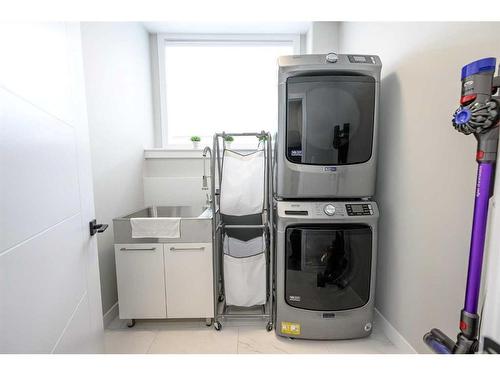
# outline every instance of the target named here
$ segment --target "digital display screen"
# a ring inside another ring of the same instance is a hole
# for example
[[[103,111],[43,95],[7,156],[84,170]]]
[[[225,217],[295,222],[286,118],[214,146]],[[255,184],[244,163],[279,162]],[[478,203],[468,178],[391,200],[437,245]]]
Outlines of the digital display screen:
[[[361,205],[351,205],[352,211],[354,213],[363,212],[363,206]]]
[[[367,61],[365,57],[363,56],[353,56],[354,61],[357,62],[365,62]]]

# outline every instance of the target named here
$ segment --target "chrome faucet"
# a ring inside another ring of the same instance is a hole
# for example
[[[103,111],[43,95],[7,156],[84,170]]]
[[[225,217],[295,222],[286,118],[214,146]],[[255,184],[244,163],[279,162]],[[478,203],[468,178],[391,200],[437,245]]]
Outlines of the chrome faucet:
[[[203,167],[202,186],[202,190],[209,190],[208,183],[208,179],[212,177],[211,176],[206,174],[206,163],[205,159],[207,156],[207,154],[210,154],[210,159],[208,160],[211,160],[212,156],[212,152],[209,146],[206,146],[203,151],[202,155],[203,159]],[[206,208],[211,207],[211,205],[212,201],[210,193],[206,193],[206,202],[205,204]]]
[[[212,154],[211,149],[209,146],[206,146],[203,151],[202,156],[205,157],[206,157],[206,154],[209,153],[211,158]]]
[[[203,163],[203,167],[202,186],[202,190],[208,190],[208,178],[212,177],[211,176],[207,176],[206,173],[206,164],[205,159],[208,152],[210,155],[210,161],[212,157],[212,152],[209,146],[206,146],[203,151],[202,156],[204,158]]]

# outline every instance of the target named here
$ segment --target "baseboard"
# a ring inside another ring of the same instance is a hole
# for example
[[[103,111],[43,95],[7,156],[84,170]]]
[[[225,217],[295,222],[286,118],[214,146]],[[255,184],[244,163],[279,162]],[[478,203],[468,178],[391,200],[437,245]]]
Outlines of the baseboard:
[[[104,328],[107,328],[110,323],[117,317],[119,312],[118,307],[118,302],[117,302],[104,314],[103,319],[103,324]]]
[[[384,316],[375,308],[375,320],[378,325],[389,340],[399,349],[404,353],[410,354],[414,354],[418,353],[408,342]]]

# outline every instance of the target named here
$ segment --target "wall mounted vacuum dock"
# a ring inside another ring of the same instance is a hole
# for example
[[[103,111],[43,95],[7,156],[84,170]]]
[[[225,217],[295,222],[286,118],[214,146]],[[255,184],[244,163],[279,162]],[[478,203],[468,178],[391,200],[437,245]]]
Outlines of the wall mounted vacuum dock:
[[[343,55],[329,54],[319,55],[285,56],[279,58],[279,123],[277,139],[276,172],[276,197],[281,198],[327,198],[338,197],[347,198],[370,197],[374,195],[376,169],[376,140],[381,62],[378,56],[362,55]]]

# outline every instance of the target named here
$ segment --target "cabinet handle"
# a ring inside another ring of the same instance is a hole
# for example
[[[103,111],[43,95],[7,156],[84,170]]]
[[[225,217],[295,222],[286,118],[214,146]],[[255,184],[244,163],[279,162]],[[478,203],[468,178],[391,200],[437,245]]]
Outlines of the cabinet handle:
[[[151,247],[153,248],[121,248],[120,251],[152,251],[156,250],[156,247]]]
[[[199,247],[181,247],[183,248],[170,247],[170,250],[173,251],[191,250],[203,250],[206,248],[203,246]]]

